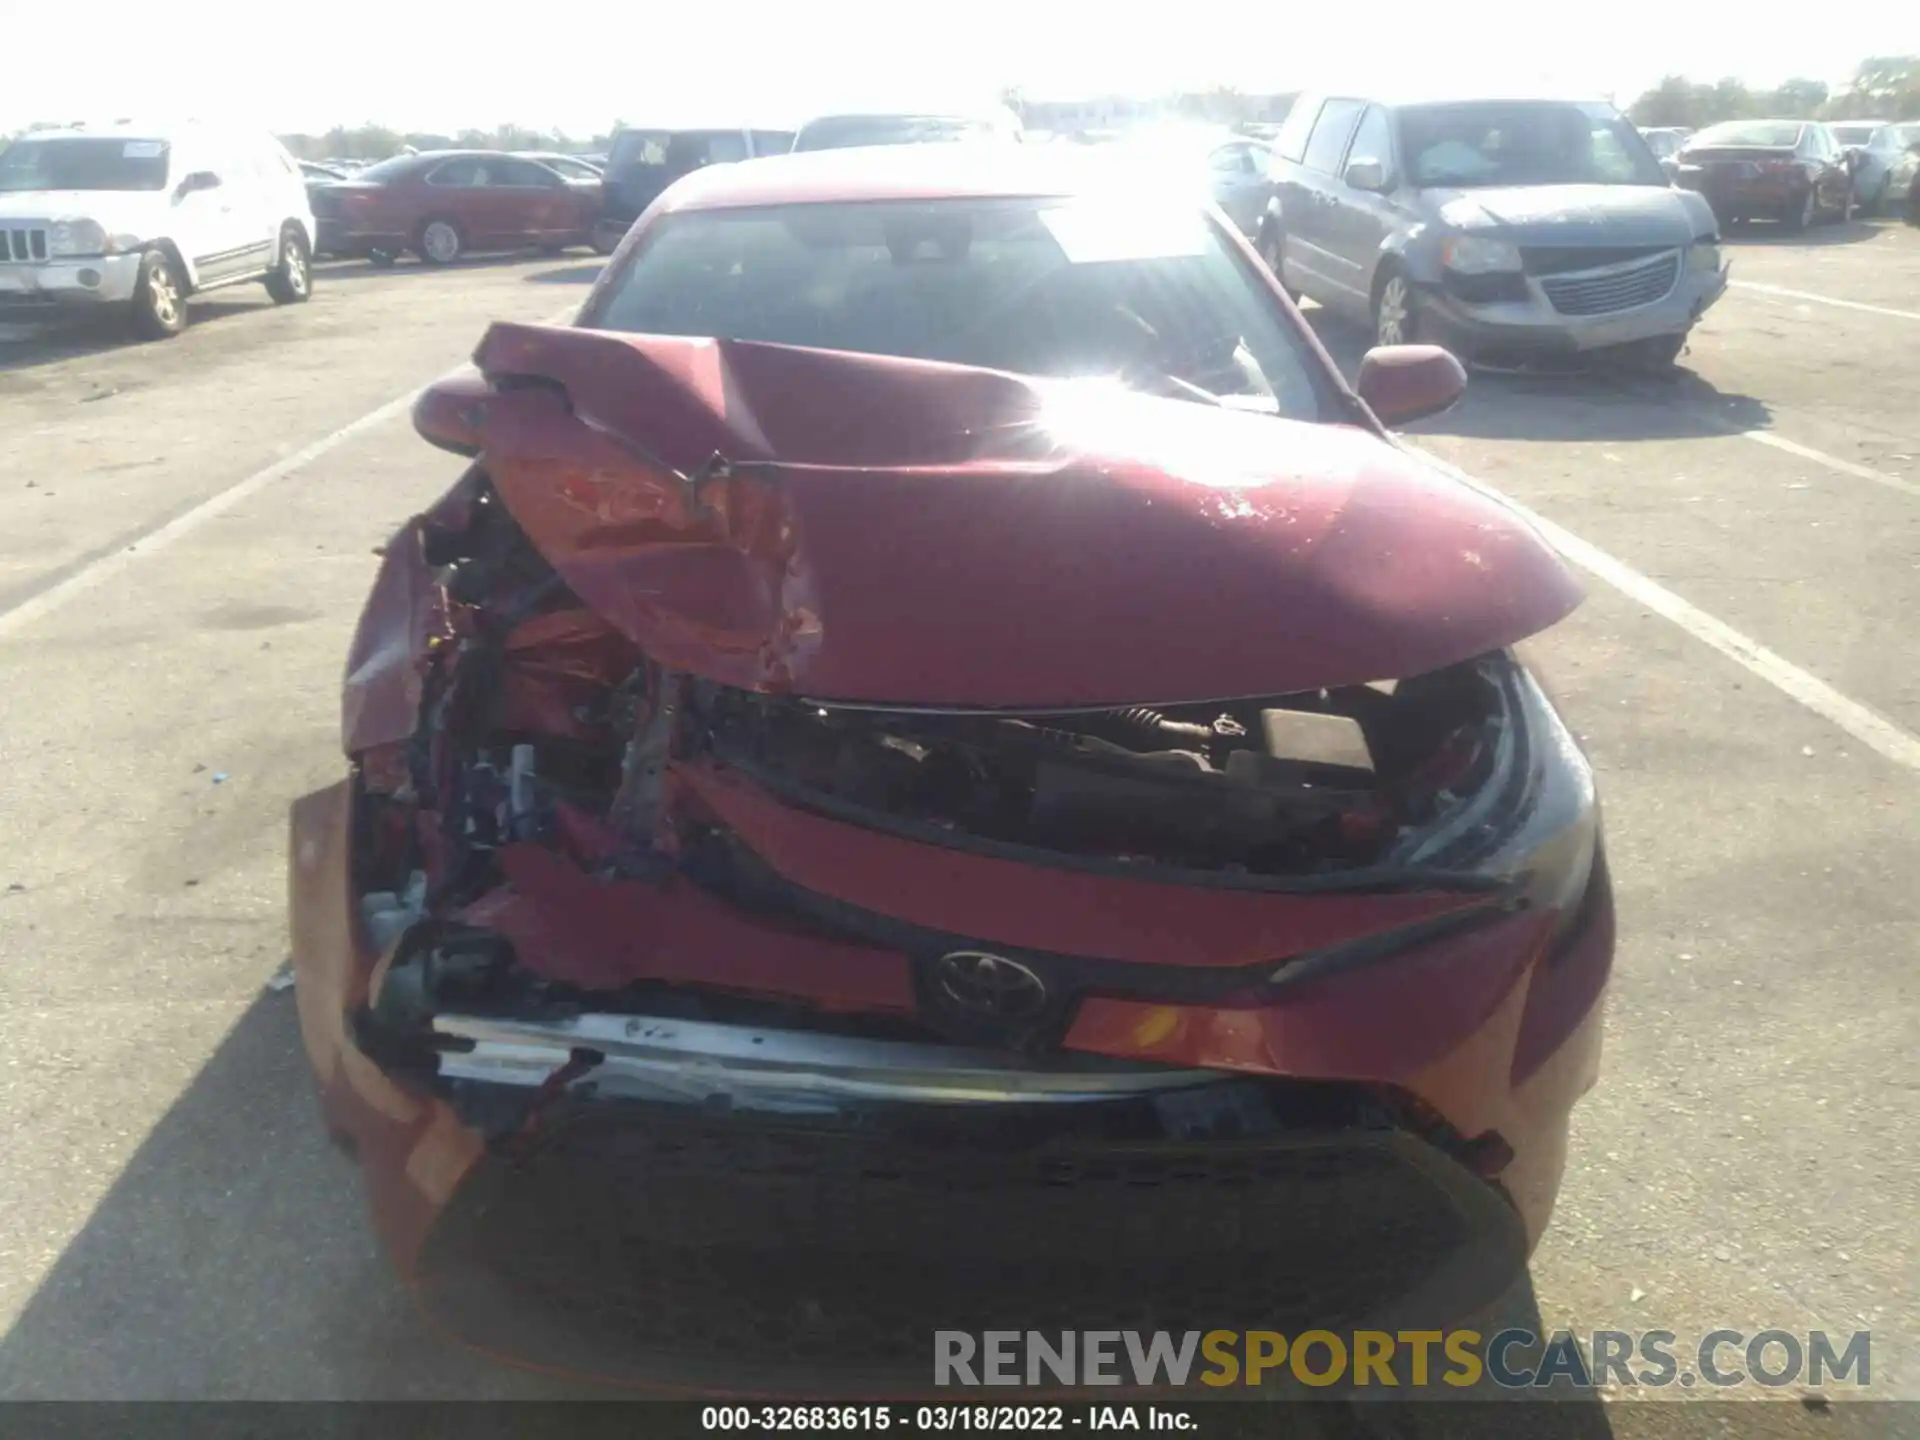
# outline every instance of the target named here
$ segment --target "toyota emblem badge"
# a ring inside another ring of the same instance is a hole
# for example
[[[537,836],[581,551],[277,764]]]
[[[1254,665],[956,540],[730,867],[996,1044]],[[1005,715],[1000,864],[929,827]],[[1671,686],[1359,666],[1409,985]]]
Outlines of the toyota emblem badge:
[[[940,996],[958,1009],[977,1016],[1008,1020],[1033,1018],[1043,1010],[1047,997],[1046,987],[1038,974],[1024,964],[993,953],[970,950],[960,950],[941,955],[932,968],[932,977]]]

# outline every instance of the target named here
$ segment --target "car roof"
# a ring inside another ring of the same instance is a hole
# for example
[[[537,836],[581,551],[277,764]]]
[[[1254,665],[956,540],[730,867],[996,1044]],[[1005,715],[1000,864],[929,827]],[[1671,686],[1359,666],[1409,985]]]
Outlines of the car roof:
[[[671,114],[666,118],[622,123],[614,133],[614,137],[630,131],[671,133],[764,131],[791,132],[797,128],[797,121],[790,115],[713,116],[691,113],[687,114]]]
[[[1102,188],[1102,177],[1114,174],[1117,167],[1091,158],[1088,148],[959,142],[812,151],[704,167],[677,181],[662,198],[663,212],[677,212],[800,204],[912,199],[1004,199],[1064,196]]]
[[[1744,125],[1790,125],[1803,126],[1823,124],[1819,121],[1793,117],[1770,117],[1763,116],[1714,122],[1695,131],[1695,136],[1711,130]]]
[[[1330,88],[1301,95],[1300,102],[1309,102],[1331,98],[1361,100],[1396,109],[1417,106],[1463,105],[1505,103],[1609,104],[1603,97],[1579,93],[1547,93],[1529,89],[1467,89],[1432,86],[1373,89],[1361,87]]]
[[[388,158],[395,160],[412,160],[422,162],[433,162],[459,158],[493,158],[538,159],[537,155],[531,152],[516,152],[494,149],[468,148],[451,148],[453,149],[420,151],[410,154],[400,154]]]
[[[200,138],[212,136],[245,136],[255,138],[268,133],[264,127],[243,127],[212,124],[195,120],[166,120],[149,117],[142,119],[121,118],[108,121],[83,121],[23,133],[17,138],[38,140],[61,139],[122,139],[136,141],[168,141],[189,136]]]

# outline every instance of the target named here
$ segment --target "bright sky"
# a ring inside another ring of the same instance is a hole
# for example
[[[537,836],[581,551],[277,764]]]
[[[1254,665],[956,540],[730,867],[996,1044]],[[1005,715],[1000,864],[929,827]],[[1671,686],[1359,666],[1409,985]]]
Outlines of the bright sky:
[[[188,39],[161,65],[143,44],[74,44],[73,18],[57,6],[31,5],[9,15],[0,49],[21,63],[0,63],[0,133],[33,121],[166,114],[255,120],[283,133],[372,120],[402,129],[443,130],[511,122],[590,135],[620,116],[635,124],[688,111],[730,115],[745,105],[779,112],[831,108],[878,84],[912,95],[937,84],[986,90],[1017,83],[1036,99],[1156,92],[1222,83],[1253,92],[1360,83],[1539,88],[1629,99],[1669,71],[1709,80],[1732,74],[1760,87],[1800,74],[1839,85],[1864,54],[1920,54],[1920,4],[1912,0],[1854,0],[1834,24],[1730,23],[1719,6],[1636,0],[1570,7],[1541,0],[1478,0],[1465,6],[1406,0],[1306,5],[1278,0],[1196,0],[1156,8],[1144,0],[978,0],[942,5],[862,0],[735,0],[716,6],[625,0],[489,8],[327,0],[282,37],[253,0],[200,0]],[[98,0],[86,10],[90,34],[129,37],[151,29],[152,7],[134,0]]]

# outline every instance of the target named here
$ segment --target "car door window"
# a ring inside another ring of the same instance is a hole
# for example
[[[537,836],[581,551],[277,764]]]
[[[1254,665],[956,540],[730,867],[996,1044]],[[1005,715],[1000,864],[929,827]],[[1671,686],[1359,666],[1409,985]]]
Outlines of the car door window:
[[[486,171],[477,158],[462,158],[445,162],[431,171],[425,179],[429,185],[446,188],[465,188],[486,185]]]
[[[1355,131],[1349,151],[1352,160],[1371,160],[1379,163],[1384,173],[1390,176],[1393,170],[1391,127],[1386,112],[1381,106],[1369,106]]]
[[[708,138],[706,160],[707,164],[734,163],[748,158],[747,140],[744,132],[715,132]]]
[[[1308,168],[1328,174],[1336,174],[1363,109],[1363,103],[1355,100],[1332,99],[1325,102],[1304,152],[1303,162]]]
[[[496,159],[486,162],[487,183],[494,187],[529,189],[559,189],[565,183],[556,173],[538,164],[521,160]]]
[[[1222,146],[1213,151],[1210,157],[1210,168],[1216,179],[1233,179],[1248,173],[1252,166],[1246,145],[1237,143]]]
[[[754,154],[761,155],[783,154],[791,151],[795,136],[794,132],[756,131],[751,133]]]
[[[1275,156],[1297,163],[1302,161],[1308,139],[1321,106],[1319,101],[1302,98],[1292,106],[1274,141],[1273,152]]]

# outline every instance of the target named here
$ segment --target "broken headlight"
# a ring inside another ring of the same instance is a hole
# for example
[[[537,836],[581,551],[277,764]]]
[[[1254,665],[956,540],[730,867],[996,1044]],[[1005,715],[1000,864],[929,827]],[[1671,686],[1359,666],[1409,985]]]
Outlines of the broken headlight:
[[[1465,801],[1445,825],[1415,837],[1395,859],[1398,863],[1472,869],[1515,881],[1530,905],[1555,908],[1565,918],[1576,913],[1592,869],[1599,828],[1598,804],[1591,766],[1537,681],[1515,658],[1503,656],[1489,663],[1490,678],[1499,686],[1504,701],[1492,772],[1476,794]]]

